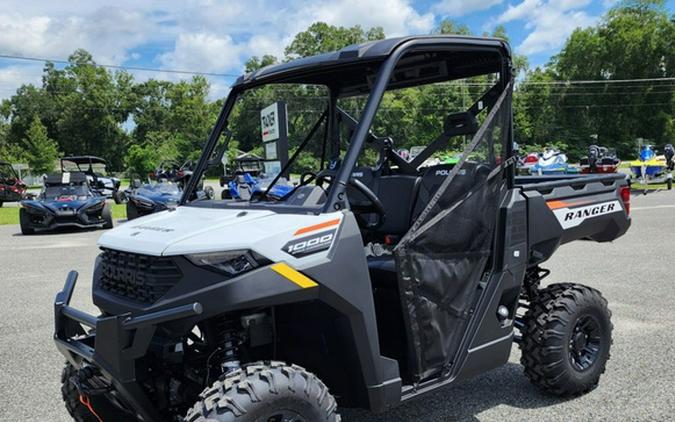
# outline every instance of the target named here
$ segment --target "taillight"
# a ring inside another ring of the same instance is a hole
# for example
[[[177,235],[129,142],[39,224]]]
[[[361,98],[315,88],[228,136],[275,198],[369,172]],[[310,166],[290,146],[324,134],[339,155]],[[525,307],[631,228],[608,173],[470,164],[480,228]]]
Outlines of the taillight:
[[[630,214],[630,204],[631,190],[630,186],[623,186],[618,189],[620,189],[620,193],[621,199],[624,205],[627,214]]]

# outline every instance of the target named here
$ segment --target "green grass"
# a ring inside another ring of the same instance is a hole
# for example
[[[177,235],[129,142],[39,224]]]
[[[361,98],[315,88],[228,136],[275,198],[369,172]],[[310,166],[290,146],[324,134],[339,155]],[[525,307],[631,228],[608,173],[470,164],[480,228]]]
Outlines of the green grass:
[[[113,220],[124,219],[126,219],[126,204],[119,204],[111,203],[113,208],[112,209]]]
[[[19,224],[19,207],[2,207],[0,210],[0,225]]]
[[[19,207],[11,207],[4,207],[0,208],[0,225],[19,225]],[[111,202],[112,206],[113,218],[115,221],[121,219],[126,219],[126,208],[125,204],[115,204]]]
[[[635,182],[634,181],[631,185],[631,189],[634,190],[667,190],[667,184],[663,183],[655,184],[643,184]]]

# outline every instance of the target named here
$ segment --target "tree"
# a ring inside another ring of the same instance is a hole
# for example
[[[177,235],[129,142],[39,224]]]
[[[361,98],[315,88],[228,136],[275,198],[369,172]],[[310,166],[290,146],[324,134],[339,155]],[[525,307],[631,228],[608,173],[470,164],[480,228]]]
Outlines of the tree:
[[[358,25],[348,28],[340,26],[329,25],[323,22],[316,22],[309,26],[308,30],[298,33],[290,44],[285,48],[285,56],[287,60],[315,55],[327,52],[339,50],[349,45],[382,39],[384,38],[384,30],[380,27],[374,27],[364,31],[362,27]]]
[[[559,54],[553,58],[550,66],[559,80],[589,80],[606,81],[630,79],[653,79],[675,77],[675,21],[670,19],[662,0],[632,0],[623,2],[609,11],[600,24],[595,27],[574,31]],[[675,114],[675,104],[672,87],[667,83],[656,81],[636,82],[627,83],[600,83],[584,86],[575,85],[563,86],[555,92],[560,100],[556,111],[558,125],[564,128],[570,143],[587,146],[591,135],[597,134],[599,143],[616,148],[621,156],[633,156],[636,146],[635,138],[644,138],[658,144],[672,142],[668,135],[670,122]]]
[[[90,54],[83,50],[77,50],[69,58],[69,63],[63,70],[59,70],[49,63],[45,66],[45,74],[43,78],[43,88],[45,107],[41,114],[50,135],[56,141],[65,154],[89,154],[103,156],[114,170],[121,168],[123,154],[126,149],[128,138],[121,125],[127,121],[131,110],[130,96],[133,79],[131,75],[123,71],[112,73],[101,67],[97,66]]]
[[[47,136],[47,130],[36,114],[33,119],[27,132],[24,142],[28,151],[28,163],[32,171],[36,174],[41,174],[50,172],[54,170],[54,165],[59,156],[58,148],[56,142]]]
[[[464,24],[460,24],[449,19],[443,19],[439,24],[433,31],[434,34],[446,34],[467,35],[471,35],[471,31],[468,26]]]
[[[248,73],[255,71],[264,67],[270,65],[278,63],[278,59],[274,55],[266,54],[261,57],[253,56],[250,59],[246,61],[245,66],[245,72]]]

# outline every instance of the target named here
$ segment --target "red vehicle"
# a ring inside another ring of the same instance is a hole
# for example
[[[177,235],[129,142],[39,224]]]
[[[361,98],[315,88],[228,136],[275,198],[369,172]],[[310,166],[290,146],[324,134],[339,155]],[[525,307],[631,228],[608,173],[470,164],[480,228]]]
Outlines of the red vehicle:
[[[16,202],[26,198],[27,191],[27,187],[15,172],[10,163],[0,161],[0,208],[4,202]]]

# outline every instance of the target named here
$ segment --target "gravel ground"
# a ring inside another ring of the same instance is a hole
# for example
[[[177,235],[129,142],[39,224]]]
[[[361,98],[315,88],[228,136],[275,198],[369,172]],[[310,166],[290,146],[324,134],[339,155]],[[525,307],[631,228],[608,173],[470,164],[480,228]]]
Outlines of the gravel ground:
[[[628,420],[653,421],[672,420],[675,416],[675,339],[673,269],[668,258],[675,232],[675,193],[661,192],[633,198],[633,226],[625,236],[610,245],[579,241],[562,247],[547,265],[553,271],[548,282],[577,281],[598,288],[609,300],[615,326],[612,356],[599,387],[588,395],[570,400],[562,400],[543,394],[527,382],[518,363],[519,351],[514,348],[510,363],[501,368],[457,385],[445,388],[384,414],[375,416],[358,411],[343,411],[345,421],[439,421],[472,420],[488,421],[555,420]],[[63,361],[52,344],[53,321],[52,302],[68,271],[74,269],[80,272],[81,278],[74,295],[73,306],[92,312],[96,311],[90,303],[89,280],[97,250],[95,243],[100,233],[96,231],[29,236],[20,236],[18,226],[0,226],[0,266],[3,270],[0,280],[4,298],[0,315],[0,420],[63,421],[68,419],[59,394],[59,376]]]

